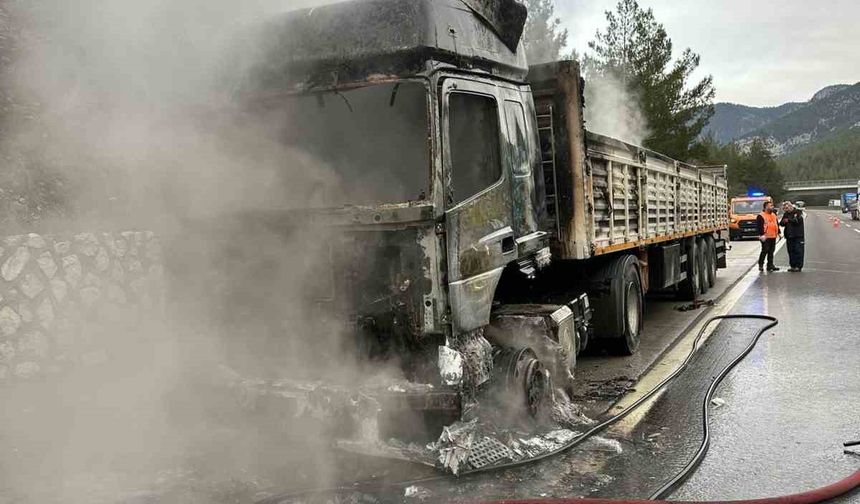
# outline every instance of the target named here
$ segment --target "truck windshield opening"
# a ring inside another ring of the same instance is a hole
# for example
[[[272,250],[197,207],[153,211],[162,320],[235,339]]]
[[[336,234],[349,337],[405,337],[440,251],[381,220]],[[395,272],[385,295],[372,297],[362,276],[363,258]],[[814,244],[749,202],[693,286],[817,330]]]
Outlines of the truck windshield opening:
[[[311,156],[318,171],[314,176],[313,194],[306,195],[309,207],[332,207],[405,203],[428,200],[430,184],[430,157],[427,94],[426,87],[420,82],[405,81],[357,88],[292,96],[281,103],[278,113],[285,121],[282,138],[287,145]]]
[[[758,214],[762,212],[764,199],[760,200],[742,201],[737,201],[733,203],[732,208],[733,213],[738,215],[749,214]]]

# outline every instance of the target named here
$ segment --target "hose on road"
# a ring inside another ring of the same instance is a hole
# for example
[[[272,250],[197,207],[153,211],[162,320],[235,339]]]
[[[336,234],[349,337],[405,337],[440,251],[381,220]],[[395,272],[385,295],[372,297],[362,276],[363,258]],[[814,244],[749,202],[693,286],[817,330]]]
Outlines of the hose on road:
[[[860,487],[860,470],[847,477],[833,484],[803,493],[777,497],[729,501],[682,501],[614,499],[603,499],[583,498],[527,500],[510,500],[496,501],[492,504],[623,504],[657,504],[661,503],[668,504],[816,504],[823,503],[844,495],[859,487]]]
[[[495,501],[499,504],[536,504],[543,503],[574,504],[628,504],[666,502],[661,500],[670,494],[693,473],[703,459],[710,446],[710,403],[717,388],[724,378],[753,350],[764,333],[778,324],[778,320],[771,316],[752,314],[731,314],[712,317],[705,322],[696,337],[690,351],[679,367],[651,390],[622,411],[598,424],[568,443],[554,450],[533,458],[462,472],[460,478],[519,467],[547,459],[568,451],[624,418],[658,393],[674,380],[687,368],[708,328],[716,321],[729,320],[758,320],[767,322],[757,332],[743,352],[734,359],[712,380],[702,404],[703,440],[694,456],[686,466],[657,490],[646,500],[591,499],[587,498],[560,499],[516,500]],[[805,493],[789,496],[743,501],[733,501],[733,504],[812,504],[826,501],[860,487],[860,470],[849,477],[829,486]],[[277,504],[309,494],[329,493],[345,491],[368,491],[422,484],[445,479],[445,474],[423,478],[396,482],[367,481],[331,488],[288,492],[263,499],[255,504]],[[701,502],[672,501],[672,504],[705,504]]]

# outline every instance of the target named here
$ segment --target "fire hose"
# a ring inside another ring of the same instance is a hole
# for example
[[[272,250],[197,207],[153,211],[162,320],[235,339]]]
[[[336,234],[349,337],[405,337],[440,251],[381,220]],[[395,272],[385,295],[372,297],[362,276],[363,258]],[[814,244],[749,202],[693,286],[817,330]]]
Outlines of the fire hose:
[[[751,314],[731,314],[716,316],[708,319],[697,334],[690,351],[679,367],[651,390],[622,411],[594,426],[583,434],[557,449],[532,458],[464,472],[460,474],[460,478],[483,473],[519,467],[552,457],[568,451],[624,418],[658,393],[674,380],[687,368],[708,328],[714,321],[731,320],[758,320],[768,322],[759,329],[744,350],[721,370],[711,383],[702,402],[702,423],[703,439],[697,451],[685,467],[667,481],[646,500],[586,498],[501,500],[492,504],[637,504],[661,502],[674,491],[696,470],[704,458],[710,446],[710,404],[717,389],[725,377],[752,352],[764,333],[778,324],[778,320],[771,316]],[[731,501],[731,504],[811,504],[825,502],[860,487],[860,470],[850,476],[831,485],[807,492],[793,495],[760,499]],[[263,499],[255,504],[280,504],[295,498],[313,494],[382,489],[408,486],[442,480],[447,476],[438,475],[429,477],[397,482],[358,482],[348,485],[324,489],[316,489],[284,493]],[[671,501],[671,504],[708,504],[726,503],[730,501]]]
[[[726,501],[667,501],[619,499],[605,499],[583,498],[528,500],[509,500],[497,501],[493,504],[626,504],[653,504],[657,503],[674,504],[801,504],[815,504],[825,502],[846,494],[860,486],[860,471],[857,471],[850,476],[830,485],[807,492],[784,496],[744,500]]]

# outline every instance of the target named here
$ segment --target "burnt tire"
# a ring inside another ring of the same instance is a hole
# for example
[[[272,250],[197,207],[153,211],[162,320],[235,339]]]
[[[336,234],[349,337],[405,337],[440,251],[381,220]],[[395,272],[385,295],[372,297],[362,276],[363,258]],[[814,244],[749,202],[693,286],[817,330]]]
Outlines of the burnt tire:
[[[715,287],[717,275],[717,261],[716,242],[712,236],[707,236],[703,239],[706,245],[707,257],[707,283],[711,288]]]
[[[683,271],[686,271],[687,278],[678,284],[678,298],[683,301],[695,301],[698,297],[700,292],[701,278],[700,276],[701,270],[699,263],[697,240],[690,239],[685,242],[687,260],[682,265]]]
[[[698,259],[699,273],[699,293],[704,296],[709,291],[710,285],[708,279],[708,275],[709,265],[708,267],[709,255],[708,248],[706,240],[702,237],[696,239],[696,243]]]
[[[623,255],[612,260],[602,272],[602,282],[609,288],[593,299],[594,316],[592,322],[595,337],[611,352],[618,355],[634,355],[639,347],[643,325],[644,301],[638,259],[632,255]]]

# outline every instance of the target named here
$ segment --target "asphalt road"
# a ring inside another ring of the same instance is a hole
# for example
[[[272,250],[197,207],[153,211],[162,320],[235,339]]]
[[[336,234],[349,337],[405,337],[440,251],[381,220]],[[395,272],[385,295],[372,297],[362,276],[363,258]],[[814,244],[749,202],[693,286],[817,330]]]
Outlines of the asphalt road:
[[[785,273],[788,258],[784,247],[777,256],[777,266],[783,266],[783,272],[758,274],[730,312],[767,314],[780,318],[780,325],[764,337],[754,352],[728,377],[718,392],[721,406],[716,406],[712,417],[712,446],[699,471],[672,497],[676,499],[737,499],[763,497],[798,492],[828,484],[860,468],[860,456],[843,454],[842,442],[860,438],[860,364],[858,360],[860,309],[860,223],[852,223],[839,213],[810,210],[807,217],[806,266],[802,273]],[[722,322],[695,358],[688,373],[668,390],[628,436],[620,440],[627,448],[624,456],[614,457],[605,469],[615,482],[598,491],[599,496],[645,496],[686,463],[701,440],[700,406],[706,382],[746,345],[759,323],[755,322]],[[860,493],[854,493],[838,502],[860,502]]]

